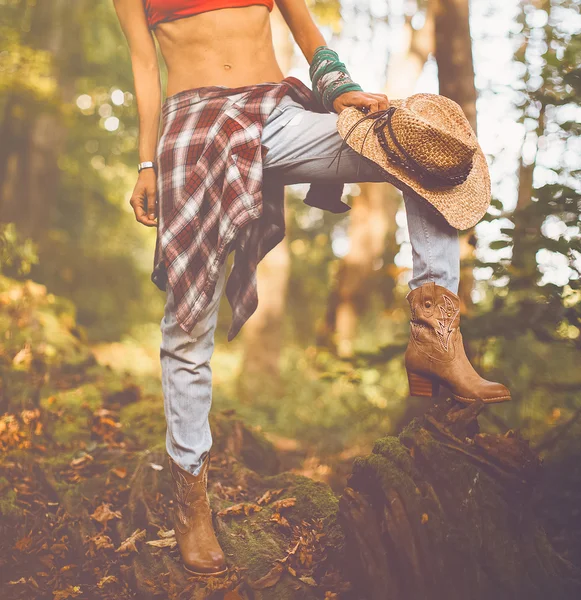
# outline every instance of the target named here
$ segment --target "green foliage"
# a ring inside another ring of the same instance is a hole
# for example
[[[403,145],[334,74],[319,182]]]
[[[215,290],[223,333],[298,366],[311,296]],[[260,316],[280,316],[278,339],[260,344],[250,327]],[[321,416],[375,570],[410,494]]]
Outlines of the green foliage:
[[[518,34],[521,43],[514,59],[523,65],[523,80],[515,82],[520,119],[527,131],[525,139],[529,151],[521,167],[519,203],[510,218],[511,226],[502,229],[503,238],[489,244],[491,250],[511,249],[511,256],[477,265],[490,269],[496,286],[488,290],[496,297],[490,306],[495,309],[479,321],[475,334],[515,335],[532,331],[538,340],[544,343],[558,341],[581,346],[581,191],[574,161],[566,160],[566,155],[579,143],[579,128],[565,116],[576,113],[581,106],[578,90],[578,66],[581,62],[581,35],[571,33],[566,16],[578,15],[578,2],[567,0],[540,3],[524,2],[519,20],[522,28]],[[542,260],[559,265],[559,277],[547,275]],[[529,157],[531,144],[535,147],[534,158]]]
[[[0,224],[0,273],[7,273],[11,271],[19,275],[27,275],[30,271],[33,265],[38,263],[38,259],[36,246],[30,239],[23,239],[18,233],[13,222],[6,224]]]
[[[137,112],[133,96],[129,91],[133,86],[128,49],[110,0],[91,2],[80,0],[69,7],[64,3],[33,3],[28,0],[14,0],[0,5],[2,48],[0,55],[0,134],[6,141],[5,151],[0,154],[0,177],[6,196],[0,195],[1,219],[13,221],[21,232],[35,241],[39,260],[30,273],[34,279],[49,286],[54,293],[71,298],[78,308],[78,319],[93,340],[113,340],[140,324],[156,319],[161,309],[162,297],[149,280],[154,246],[154,231],[138,226],[131,215],[127,199],[137,178]],[[44,183],[36,180],[30,188],[26,180],[35,180],[41,171],[51,178],[46,184],[46,197],[40,198],[34,191]],[[9,164],[16,165],[16,180],[11,183]]]

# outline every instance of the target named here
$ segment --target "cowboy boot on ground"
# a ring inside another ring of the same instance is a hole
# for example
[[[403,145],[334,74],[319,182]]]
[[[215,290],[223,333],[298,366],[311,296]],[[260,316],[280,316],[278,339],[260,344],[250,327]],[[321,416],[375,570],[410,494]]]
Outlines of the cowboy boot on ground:
[[[502,384],[485,380],[474,370],[466,355],[459,326],[460,318],[460,302],[458,296],[445,288],[431,281],[411,291],[407,296],[411,311],[410,336],[405,358],[411,396],[436,396],[440,385],[447,387],[455,400],[468,404],[480,399],[485,403],[496,403],[511,400],[510,391]]]
[[[216,537],[213,527],[212,516],[207,489],[207,481],[210,458],[209,453],[204,460],[199,474],[195,476],[180,467],[169,457],[173,486],[175,506],[173,512],[175,534],[185,568],[188,572],[198,575],[217,575],[227,571],[224,554]]]

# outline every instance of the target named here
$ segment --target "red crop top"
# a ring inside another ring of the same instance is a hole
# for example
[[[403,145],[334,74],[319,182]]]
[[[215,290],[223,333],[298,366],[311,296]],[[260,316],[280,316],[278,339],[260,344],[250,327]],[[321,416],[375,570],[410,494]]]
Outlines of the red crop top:
[[[271,12],[273,8],[273,0],[143,0],[146,15],[149,28],[154,28],[158,23],[163,22],[171,21],[201,13],[224,8],[228,8],[243,7],[253,5],[265,5]]]

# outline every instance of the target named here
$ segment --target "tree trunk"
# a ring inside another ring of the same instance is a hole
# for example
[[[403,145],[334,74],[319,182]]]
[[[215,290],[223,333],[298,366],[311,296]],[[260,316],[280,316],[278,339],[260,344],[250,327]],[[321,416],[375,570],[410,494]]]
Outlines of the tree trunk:
[[[435,12],[435,53],[438,66],[439,92],[460,105],[476,133],[476,101],[477,95],[475,86],[469,18],[469,0],[434,0]],[[465,313],[472,305],[471,294],[474,283],[473,268],[472,264],[476,242],[474,229],[462,233],[460,238],[461,250],[461,278],[459,294],[461,302],[461,308]]]
[[[244,349],[242,368],[239,379],[239,391],[241,399],[249,401],[257,393],[269,395],[280,393],[280,357],[282,346],[282,330],[288,284],[290,273],[290,256],[288,242],[286,238],[270,251],[258,266],[257,279],[259,294],[259,306],[242,330]],[[276,56],[282,71],[287,74],[292,64],[294,45],[288,29],[276,5],[271,16],[271,25]]]
[[[540,477],[540,461],[527,442],[510,430],[505,436],[479,433],[477,417],[484,404],[462,407],[445,402],[435,406],[421,419],[414,420],[399,436],[380,439],[375,444],[372,454],[356,460],[348,485],[340,501],[340,516],[346,536],[347,564],[352,566],[351,580],[368,600],[518,600],[575,599],[581,594],[581,572],[555,552],[533,510],[533,492]]]
[[[0,153],[0,206],[2,210],[0,220],[15,222],[22,231],[38,240],[47,229],[47,218],[59,195],[60,173],[57,163],[58,157],[65,141],[66,131],[58,108],[38,113],[38,104],[25,101],[14,94],[7,102],[2,130],[6,135],[3,139],[4,151]],[[46,51],[53,57],[53,76],[58,83],[57,108],[61,100],[71,101],[74,91],[65,71],[58,69],[66,58],[71,38],[70,34],[82,11],[83,2],[75,2],[73,8],[63,0],[37,3],[31,10],[29,32],[23,41],[35,49]]]
[[[330,294],[327,313],[327,338],[334,330],[337,353],[343,357],[351,356],[359,319],[367,307],[367,300],[370,294],[370,284],[377,265],[380,261],[393,261],[397,252],[395,216],[401,204],[401,194],[392,186],[364,183],[359,185],[361,193],[353,199],[349,232],[351,242],[349,252],[341,262],[336,287]],[[407,17],[401,35],[399,47],[394,50],[390,58],[386,91],[389,98],[402,98],[412,93],[416,82],[433,47],[433,29],[432,8],[429,4],[424,26],[417,31],[411,27],[411,17]],[[395,285],[394,277],[390,277],[384,268],[380,273],[380,277],[392,279],[390,285],[384,286],[384,299],[388,306],[393,297],[391,293]]]

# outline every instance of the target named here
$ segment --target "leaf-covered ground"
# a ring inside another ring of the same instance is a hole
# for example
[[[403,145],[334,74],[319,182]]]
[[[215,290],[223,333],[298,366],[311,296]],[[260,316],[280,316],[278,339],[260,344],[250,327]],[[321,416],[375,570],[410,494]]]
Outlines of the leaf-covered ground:
[[[19,283],[0,277],[0,562],[1,598],[20,600],[81,598],[91,599],[206,598],[282,600],[296,598],[361,600],[346,578],[344,536],[337,522],[338,496],[325,484],[287,471],[300,463],[302,471],[317,476],[319,447],[309,456],[288,429],[275,445],[250,423],[250,407],[241,404],[240,411],[223,404],[210,416],[214,440],[209,481],[217,533],[231,566],[228,576],[204,579],[187,576],[180,563],[171,522],[171,490],[163,443],[165,430],[158,378],[99,365],[75,322],[74,306],[31,282]],[[536,509],[554,546],[562,556],[579,566],[581,558],[581,532],[577,526],[580,494],[579,423],[571,418],[546,443],[544,476],[537,490]],[[354,449],[361,455],[369,451],[362,446],[347,447],[341,433],[331,444],[339,458],[329,479],[341,491],[346,469],[350,470]],[[336,431],[334,423],[324,432],[320,422],[308,429],[305,440],[317,430],[322,441],[328,431]],[[356,409],[343,401],[345,430],[353,423],[345,415]],[[279,410],[287,417],[292,406]]]
[[[187,576],[181,566],[171,523],[171,489],[163,444],[165,424],[159,417],[159,381],[122,375],[98,364],[76,328],[73,307],[34,283],[17,284],[3,278],[0,282],[0,331],[5,332],[0,343],[1,406],[0,435],[0,560],[3,598],[27,599],[108,598],[273,598],[352,598],[352,593],[341,573],[343,535],[336,522],[337,498],[327,485],[282,470],[282,461],[271,443],[229,410],[211,416],[214,441],[209,482],[217,532],[231,565],[228,576],[206,579]]]

